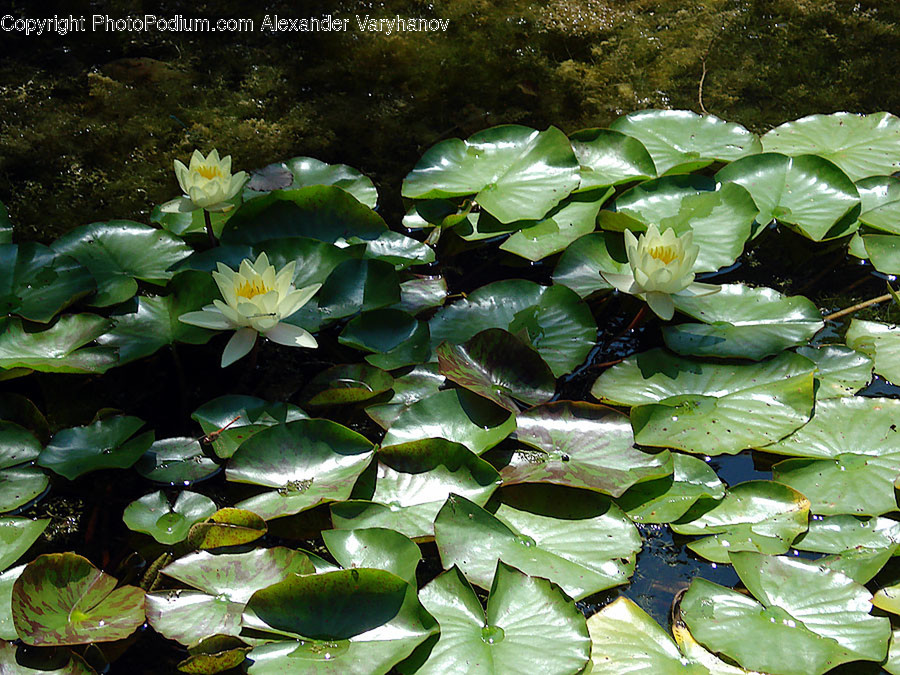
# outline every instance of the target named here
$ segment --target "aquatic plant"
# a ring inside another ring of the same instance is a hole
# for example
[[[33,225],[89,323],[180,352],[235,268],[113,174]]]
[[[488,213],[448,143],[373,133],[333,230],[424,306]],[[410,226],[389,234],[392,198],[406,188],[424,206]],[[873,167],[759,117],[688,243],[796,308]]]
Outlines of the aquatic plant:
[[[898,269],[900,194],[900,121],[888,114],[812,116],[757,135],[738,125],[684,111],[649,110],[573,134],[506,124],[430,147],[404,181],[405,228],[384,222],[373,183],[355,169],[298,156],[253,172],[232,209],[209,216],[154,210],[153,225],[116,221],[79,227],[50,245],[0,243],[0,380],[0,585],[0,670],[48,667],[86,674],[128,663],[148,640],[134,631],[145,621],[172,648],[153,650],[154,667],[196,672],[440,673],[459,661],[491,673],[539,668],[541,672],[823,673],[847,663],[870,662],[900,673],[899,632],[882,612],[896,614],[900,454],[896,310],[892,292],[855,305],[844,287],[883,291]],[[87,513],[59,516],[64,495],[81,495]],[[672,606],[672,635],[657,623]],[[64,524],[82,518],[82,528],[67,536]],[[807,295],[789,294],[792,275]],[[692,578],[671,582],[681,564]],[[221,373],[252,349],[255,357]]]

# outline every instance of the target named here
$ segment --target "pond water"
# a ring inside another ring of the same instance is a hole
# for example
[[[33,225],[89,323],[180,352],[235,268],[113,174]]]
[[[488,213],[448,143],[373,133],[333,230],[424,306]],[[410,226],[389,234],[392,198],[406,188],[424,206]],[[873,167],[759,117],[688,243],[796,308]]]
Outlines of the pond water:
[[[582,0],[548,2],[352,2],[304,3],[304,15],[410,15],[449,19],[447,32],[386,34],[366,32],[283,34],[262,31],[224,36],[126,32],[41,37],[8,34],[0,67],[0,200],[8,206],[17,241],[50,241],[80,224],[122,217],[148,223],[151,208],[178,193],[171,160],[186,159],[195,146],[233,155],[235,167],[250,168],[301,155],[354,166],[371,177],[380,191],[379,213],[392,228],[403,233],[400,182],[425,150],[438,141],[506,122],[566,131],[605,125],[624,113],[644,108],[702,109],[757,131],[815,112],[900,110],[900,89],[893,86],[900,6],[893,2],[702,0],[690,3]],[[189,414],[203,403],[226,393],[250,394],[268,400],[299,402],[304,383],[330,365],[354,360],[354,353],[336,343],[337,328],[328,328],[318,342],[332,347],[308,353],[267,343],[252,368],[220,370],[221,339],[208,346],[180,345],[97,377],[39,374],[0,383],[0,392],[28,397],[45,413],[53,429],[86,424],[100,408],[115,408],[144,419],[159,437],[200,436]],[[48,494],[20,514],[52,518],[46,535],[28,555],[63,550],[79,552],[126,583],[135,583],[164,547],[125,528],[120,513],[147,485],[135,472],[101,471],[68,482],[55,475]],[[736,264],[704,280],[713,283],[747,282],[806,297],[830,312],[882,293],[885,281],[871,267],[786,231],[770,229]],[[640,525],[643,545],[631,583],[579,601],[582,612],[592,614],[619,594],[631,597],[665,627],[673,598],[697,575],[730,587],[739,580],[732,568],[695,557],[666,526]],[[662,344],[658,323],[635,320],[643,304],[621,293],[608,301],[595,348],[582,366],[560,380],[557,399],[591,400],[590,387],[605,365]],[[556,258],[533,265],[488,245],[472,251],[447,249],[440,263],[412,268],[418,274],[444,274],[450,295],[466,293],[497,279],[522,278],[549,285]],[[109,672],[171,672],[185,653],[146,629]],[[707,459],[721,479],[730,485],[757,478],[771,480],[773,456],[749,451]],[[298,536],[329,516],[325,507],[308,512],[303,522],[271,528],[267,543],[302,544],[326,555],[321,538]],[[297,15],[295,3],[261,3],[247,16],[240,3],[222,3],[213,17],[252,17],[259,26],[265,14]],[[234,503],[247,492],[218,473],[191,488],[224,503]],[[355,406],[331,417],[377,443],[384,432]],[[137,13],[132,2],[90,3],[91,10],[121,17]],[[897,387],[877,377],[862,395],[897,397]],[[158,13],[196,15],[197,6],[166,1]],[[439,573],[434,545],[425,545],[424,577]],[[848,318],[829,323],[823,339],[844,333]],[[857,312],[856,317],[885,319],[886,305]],[[900,568],[891,562],[878,579],[894,581]],[[33,14],[29,3],[13,1],[10,13]],[[40,11],[69,13],[64,4],[49,2]]]

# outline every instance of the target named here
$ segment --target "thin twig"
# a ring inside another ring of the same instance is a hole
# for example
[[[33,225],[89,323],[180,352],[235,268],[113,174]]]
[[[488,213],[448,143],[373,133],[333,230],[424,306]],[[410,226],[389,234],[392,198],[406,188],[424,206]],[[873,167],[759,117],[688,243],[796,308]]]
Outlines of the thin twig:
[[[892,298],[891,294],[887,294],[870,299],[847,308],[825,316],[823,320],[828,321],[833,320],[853,313],[859,310],[891,299]]]
[[[705,79],[707,73],[706,60],[706,56],[705,54],[701,61],[702,67],[702,71],[699,83],[698,90],[698,100],[699,106],[701,110],[704,114],[709,114],[703,103],[703,87]]]

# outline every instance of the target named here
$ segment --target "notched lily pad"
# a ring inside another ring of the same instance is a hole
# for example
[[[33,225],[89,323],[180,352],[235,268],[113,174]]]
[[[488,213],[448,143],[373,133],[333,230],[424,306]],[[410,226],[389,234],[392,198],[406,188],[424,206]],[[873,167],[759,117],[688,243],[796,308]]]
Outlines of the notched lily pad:
[[[319,406],[356,403],[370,399],[390,389],[393,384],[393,378],[383,370],[370,366],[353,364],[334,366],[323,371],[310,380],[305,388],[301,397],[309,406]]]
[[[108,319],[92,314],[62,315],[52,326],[40,331],[28,330],[18,318],[9,318],[4,326],[0,321],[0,369],[26,368],[42,372],[67,373],[102,373],[117,363],[116,351],[110,348],[87,346],[109,330],[112,324]]]
[[[29,518],[17,517],[0,517],[0,563],[0,571],[4,570],[18,560],[41,535],[50,523],[50,519],[33,520]]]
[[[161,483],[178,484],[185,486],[209,477],[219,470],[219,465],[205,454],[199,440],[187,437],[176,437],[154,441],[150,447],[140,458],[134,466],[135,470],[145,478]]]
[[[179,494],[174,504],[170,504],[169,500],[162,491],[157,491],[132,502],[125,508],[123,519],[129,529],[148,534],[162,544],[174,544],[186,538],[192,525],[213,515],[216,511],[216,504],[206,496],[194,492],[184,491]]]
[[[41,469],[31,464],[39,456],[42,446],[36,437],[28,430],[12,422],[0,421],[0,513],[16,509],[42,494],[49,484],[49,479]]]
[[[188,541],[195,549],[214,549],[226,546],[240,545],[254,541],[266,534],[268,528],[264,520],[255,513],[239,508],[221,508],[204,521],[191,526],[188,535]]]

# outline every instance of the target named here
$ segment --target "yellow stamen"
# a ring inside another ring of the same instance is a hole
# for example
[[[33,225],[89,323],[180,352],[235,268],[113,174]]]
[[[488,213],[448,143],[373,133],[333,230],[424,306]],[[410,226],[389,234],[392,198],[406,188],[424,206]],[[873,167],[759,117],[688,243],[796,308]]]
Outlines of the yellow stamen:
[[[678,253],[675,247],[669,246],[656,246],[648,249],[648,253],[652,257],[663,262],[668,265],[670,263],[678,257]]]
[[[216,177],[222,177],[222,174],[218,166],[214,166],[200,165],[196,170],[201,176],[207,179],[212,179]]]
[[[237,296],[251,299],[259,295],[263,295],[269,292],[270,290],[262,280],[263,279],[255,279],[252,281],[245,281],[241,286],[237,288],[235,292]]]

